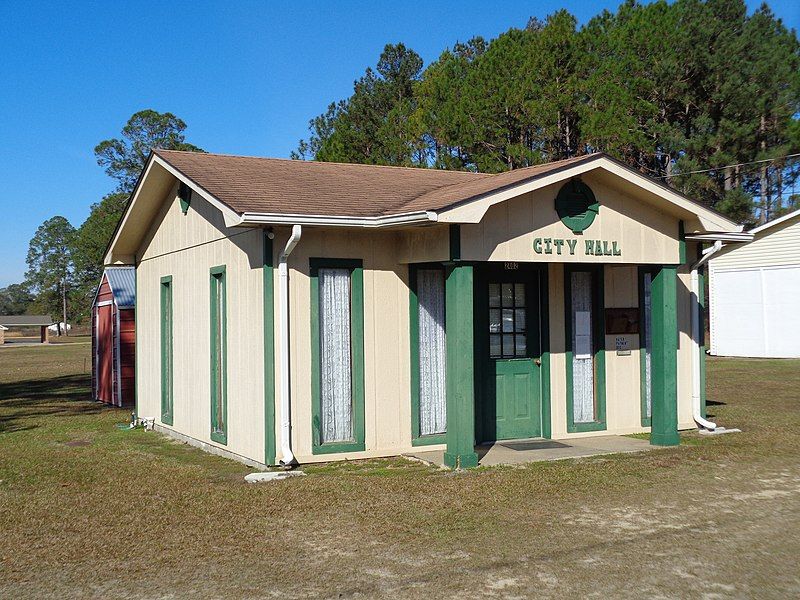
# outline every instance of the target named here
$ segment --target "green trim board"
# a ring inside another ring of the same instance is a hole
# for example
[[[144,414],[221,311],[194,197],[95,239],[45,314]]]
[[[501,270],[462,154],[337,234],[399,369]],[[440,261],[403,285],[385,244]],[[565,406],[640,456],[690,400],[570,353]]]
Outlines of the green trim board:
[[[417,272],[422,269],[439,269],[446,275],[445,266],[438,263],[426,263],[422,264],[409,264],[409,326],[410,348],[410,389],[412,446],[423,446],[437,444],[442,444],[446,442],[446,433],[427,435],[420,435],[420,367],[419,344],[419,306],[417,292]]]
[[[460,224],[449,224],[449,254],[451,262],[461,260],[461,235]]]
[[[478,457],[474,450],[475,436],[475,390],[474,329],[474,274],[472,264],[456,263],[448,266],[445,284],[446,298],[447,364],[446,387],[447,391],[447,427],[446,440],[447,446],[444,456],[444,464],[452,468],[466,468],[478,466]]]
[[[363,262],[358,259],[310,258],[311,315],[311,342],[312,358],[311,362],[312,404],[312,454],[325,454],[361,451],[365,450],[365,403],[364,380],[364,309],[363,286]],[[350,441],[334,442],[321,442],[321,372],[320,368],[321,352],[320,343],[319,270],[323,268],[344,268],[350,270],[351,362],[351,382],[353,430],[354,439]]]
[[[655,275],[652,286],[652,372],[651,376],[652,388],[652,420],[650,441],[652,445],[666,446],[677,445],[680,440],[677,427],[677,353],[678,349],[677,336],[678,327],[677,316],[677,266],[662,266]]]
[[[686,264],[686,246],[685,225],[683,220],[680,220],[679,223],[678,237],[679,243],[679,264]]]
[[[541,368],[540,384],[541,388],[540,400],[541,404],[541,438],[550,439],[552,435],[551,396],[551,384],[550,380],[551,372],[550,347],[549,280],[549,272],[548,265],[544,265],[540,270],[540,323],[539,332],[540,336]]]
[[[227,444],[227,316],[226,281],[226,266],[211,267],[209,276],[210,304],[210,399],[211,405],[210,436],[213,441],[223,444]]]
[[[174,352],[173,319],[174,310],[173,303],[172,276],[165,276],[160,278],[160,360],[161,422],[168,425],[173,425],[174,389]]]
[[[262,236],[263,244],[263,258],[262,262],[263,278],[263,342],[264,364],[263,370],[264,386],[264,440],[265,450],[264,459],[266,465],[276,465],[275,412],[275,359],[274,344],[275,340],[274,321],[274,272],[273,241],[271,237],[271,232],[264,231]]]
[[[651,265],[641,265],[638,269],[638,303],[640,312],[639,327],[639,345],[640,367],[640,422],[643,427],[651,427],[651,418],[647,416],[647,404],[646,359],[645,338],[647,330],[650,325],[647,321],[644,309],[644,277],[646,273],[650,273],[652,278],[659,269]],[[652,288],[651,290],[651,304],[652,302]]]
[[[580,432],[601,431],[606,429],[606,398],[604,296],[604,265],[578,265],[564,264],[565,308],[564,315],[565,337],[566,391],[567,409],[567,431],[571,433]],[[574,272],[588,272],[592,274],[592,341],[594,357],[594,370],[595,418],[594,422],[578,423],[574,422],[574,388],[573,375],[572,320],[571,316],[572,304],[571,275]]]

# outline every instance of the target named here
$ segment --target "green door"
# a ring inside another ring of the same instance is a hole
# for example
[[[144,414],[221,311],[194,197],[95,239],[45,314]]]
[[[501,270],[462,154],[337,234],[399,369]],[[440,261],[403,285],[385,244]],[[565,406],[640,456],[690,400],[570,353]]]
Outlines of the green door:
[[[541,271],[533,266],[515,263],[508,263],[501,266],[487,269],[484,286],[484,298],[480,304],[484,313],[483,324],[487,335],[476,336],[476,340],[486,340],[483,352],[485,368],[483,397],[479,441],[489,441],[536,437],[541,436],[541,404],[540,283]]]

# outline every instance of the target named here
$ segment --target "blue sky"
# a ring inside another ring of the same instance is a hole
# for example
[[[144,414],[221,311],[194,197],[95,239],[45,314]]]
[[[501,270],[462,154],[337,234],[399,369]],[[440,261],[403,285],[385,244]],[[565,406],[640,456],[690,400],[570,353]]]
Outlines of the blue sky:
[[[307,132],[308,120],[323,111],[330,101],[350,95],[353,80],[375,62],[385,43],[401,41],[421,54],[427,64],[455,42],[479,35],[491,38],[513,26],[523,27],[530,16],[544,17],[560,8],[568,8],[583,23],[604,8],[615,9],[619,1],[543,0],[535,2],[329,2],[168,2],[160,1],[67,3],[0,0],[0,203],[3,218],[0,239],[0,287],[23,279],[27,246],[39,223],[60,213],[78,227],[88,214],[89,206],[116,186],[96,163],[92,149],[101,140],[116,136],[131,114],[145,108],[172,112],[188,122],[187,139],[209,151],[285,158]],[[781,0],[769,3],[790,27],[800,28],[800,2]],[[749,1],[752,10],[759,2]]]

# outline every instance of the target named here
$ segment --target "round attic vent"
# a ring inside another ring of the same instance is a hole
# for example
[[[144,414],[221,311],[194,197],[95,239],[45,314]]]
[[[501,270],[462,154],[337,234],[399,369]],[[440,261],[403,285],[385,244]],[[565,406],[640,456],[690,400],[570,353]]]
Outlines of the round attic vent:
[[[558,215],[563,224],[576,234],[584,231],[592,224],[599,210],[599,205],[590,187],[578,179],[573,179],[561,188],[555,200],[555,207]]]

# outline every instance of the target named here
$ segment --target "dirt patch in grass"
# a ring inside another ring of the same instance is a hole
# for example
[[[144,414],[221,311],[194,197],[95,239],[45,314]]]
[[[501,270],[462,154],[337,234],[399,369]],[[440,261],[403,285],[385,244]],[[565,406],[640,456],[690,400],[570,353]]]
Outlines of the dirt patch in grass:
[[[89,378],[82,368],[88,347],[65,345],[57,349],[21,348],[0,354],[0,597],[74,598],[439,597],[742,597],[785,597],[800,594],[797,565],[800,543],[800,361],[709,361],[709,416],[744,432],[711,439],[687,432],[680,447],[649,452],[452,473],[401,459],[358,461],[306,467],[307,476],[266,484],[245,484],[246,467],[148,432],[119,430],[129,413],[89,402]]]

